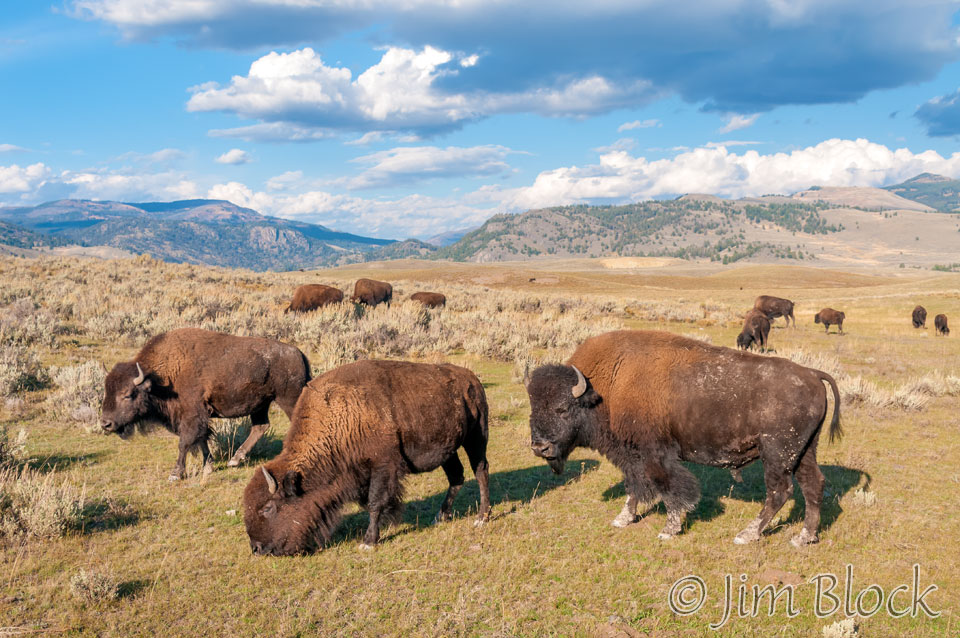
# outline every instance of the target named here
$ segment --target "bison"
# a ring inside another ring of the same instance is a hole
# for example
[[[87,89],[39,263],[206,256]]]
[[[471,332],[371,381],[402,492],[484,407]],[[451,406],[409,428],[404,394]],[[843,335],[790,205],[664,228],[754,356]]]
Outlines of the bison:
[[[917,305],[914,309],[912,313],[912,324],[915,329],[921,328],[925,328],[925,324],[927,313],[924,307]]]
[[[427,308],[436,308],[445,306],[446,302],[446,296],[440,293],[430,292],[417,292],[410,296],[410,299],[414,301],[419,302]]]
[[[938,314],[935,318],[935,330],[937,335],[949,336],[950,330],[949,331],[947,316],[944,314]]]
[[[795,320],[793,312],[794,308],[794,303],[787,299],[767,295],[763,295],[756,298],[754,308],[764,313],[768,320],[772,320],[778,317],[783,317],[788,327],[792,322],[795,327]]]
[[[389,306],[392,299],[393,290],[392,285],[388,283],[370,279],[360,279],[355,282],[354,293],[351,298],[352,302],[364,304],[370,306],[375,306],[381,303],[385,303]]]
[[[745,316],[743,327],[741,332],[737,338],[737,348],[745,350],[752,347],[755,342],[761,350],[765,350],[770,329],[770,322],[764,314],[756,309],[751,309]]]
[[[343,292],[336,288],[320,284],[306,284],[298,287],[295,291],[291,302],[284,312],[309,312],[327,305],[341,302],[343,299]]]
[[[817,444],[828,406],[824,380],[833,388],[834,410],[829,432],[831,441],[841,435],[838,388],[832,376],[787,360],[731,350],[660,331],[616,331],[585,340],[564,365],[546,365],[536,369],[526,382],[531,405],[531,448],[559,474],[572,449],[584,446],[598,451],[623,471],[627,502],[612,524],[622,527],[637,521],[637,504],[664,501],[668,518],[659,538],[666,539],[680,533],[685,514],[694,508],[700,497],[699,483],[680,461],[737,469],[762,458],[767,495],[759,516],[733,539],[738,545],[759,539],[764,528],[793,492],[791,474],[797,478],[806,503],[803,531],[791,540],[795,547],[817,541],[824,479],[816,460]]]
[[[233,336],[194,328],[185,328],[160,334],[150,339],[132,361],[117,363],[106,377],[101,422],[102,429],[128,439],[138,422],[157,422],[179,436],[179,455],[174,469],[169,478],[172,482],[183,477],[187,452],[198,447],[202,455],[205,476],[214,469],[208,445],[210,418],[234,418],[250,415],[252,422],[251,433],[229,462],[228,466],[239,465],[269,425],[268,410],[274,400],[290,416],[302,389],[310,379],[310,366],[302,352],[295,347],[271,339]]]
[[[829,333],[829,327],[832,325],[837,325],[839,333],[843,334],[843,322],[845,318],[845,313],[831,308],[825,308],[815,315],[814,320],[814,324],[824,324],[826,333]]]
[[[371,517],[360,548],[369,549],[379,541],[380,521],[397,517],[402,509],[402,480],[406,474],[428,472],[442,466],[450,485],[434,522],[452,519],[452,502],[465,481],[457,451],[462,445],[479,484],[480,500],[477,525],[488,519],[490,510],[486,453],[488,437],[488,408],[482,384],[470,370],[450,364],[437,365],[392,361],[366,360],[343,366],[314,379],[302,392],[280,455],[257,470],[243,493],[244,520],[252,551],[257,554],[290,555],[321,547],[329,541],[338,523],[341,507],[352,500],[367,506]]]

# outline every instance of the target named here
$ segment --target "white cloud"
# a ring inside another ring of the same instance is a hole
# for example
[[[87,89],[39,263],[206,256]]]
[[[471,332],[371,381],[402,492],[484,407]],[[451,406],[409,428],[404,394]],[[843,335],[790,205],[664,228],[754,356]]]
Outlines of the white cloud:
[[[332,136],[332,132],[319,128],[312,128],[281,122],[270,122],[226,129],[212,129],[208,133],[211,137],[220,138],[237,138],[249,142],[264,142],[268,143],[291,142],[310,142],[325,139]]]
[[[186,157],[186,154],[181,150],[173,148],[166,148],[150,153],[128,152],[121,155],[115,159],[122,161],[130,161],[148,165],[167,164],[177,161]]]
[[[907,149],[891,149],[864,139],[851,140],[831,139],[816,145],[786,153],[761,154],[753,150],[737,155],[722,147],[693,149],[671,158],[652,161],[617,150],[602,156],[598,165],[559,168],[540,173],[531,187],[519,190],[509,204],[513,210],[587,202],[627,202],[694,192],[709,193],[727,197],[756,196],[772,192],[795,192],[816,185],[845,186],[878,186],[902,181],[926,171],[948,175],[960,175],[960,151],[945,158],[933,151],[914,153]]]
[[[248,152],[241,149],[234,148],[222,154],[214,160],[218,163],[232,165],[237,165],[246,164],[252,161],[252,157]]]
[[[266,186],[269,191],[284,191],[303,180],[303,172],[299,170],[294,171],[288,171],[273,177],[267,180]]]
[[[662,123],[657,119],[648,119],[646,120],[636,120],[624,123],[619,126],[617,130],[619,132],[638,129],[648,128],[661,127]]]
[[[758,112],[754,114],[747,115],[737,114],[730,114],[726,124],[717,131],[723,134],[742,129],[747,128],[753,125],[760,115]]]
[[[153,200],[162,201],[197,198],[199,194],[198,185],[180,172],[168,171],[154,173],[102,170],[63,171],[54,180],[61,188],[69,187],[64,197],[87,199],[130,201],[140,201]]]
[[[487,145],[467,148],[457,147],[440,148],[431,146],[415,147],[400,147],[359,157],[351,161],[370,166],[358,176],[339,181],[348,188],[357,189],[407,184],[432,178],[462,176],[469,177],[488,176],[507,172],[511,169],[503,159],[513,151],[505,146]]]
[[[18,165],[0,166],[0,193],[13,193],[28,192],[41,186],[50,174],[50,169],[42,163],[36,163],[31,165],[22,167]]]
[[[759,141],[733,140],[725,140],[727,141],[713,142],[709,142],[704,145],[707,148],[734,147],[743,146],[749,146],[760,145],[764,143]]]
[[[16,145],[4,143],[5,144],[0,144],[0,153],[25,152],[27,149]]]

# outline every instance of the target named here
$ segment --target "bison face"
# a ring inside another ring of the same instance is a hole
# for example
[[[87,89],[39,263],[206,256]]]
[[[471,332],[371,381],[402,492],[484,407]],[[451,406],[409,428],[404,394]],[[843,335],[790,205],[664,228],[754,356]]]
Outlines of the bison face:
[[[264,465],[254,475],[244,492],[244,521],[253,553],[263,555],[297,555],[310,549],[310,531],[300,506],[303,502],[302,475],[292,470],[285,473],[279,482]]]
[[[548,365],[535,370],[526,384],[531,406],[530,426],[531,430],[531,447],[535,455],[545,459],[556,474],[562,473],[569,453],[579,445],[591,446],[592,434],[595,430],[597,416],[595,408],[600,399],[579,370],[572,366]]]
[[[135,423],[148,415],[151,407],[150,394],[152,387],[152,382],[143,371],[137,362],[118,363],[105,379],[105,392],[101,407],[101,426],[106,432],[115,433],[125,439],[132,434]]]
[[[745,333],[740,333],[737,337],[737,348],[744,350],[748,349],[751,345],[753,341],[753,336]]]

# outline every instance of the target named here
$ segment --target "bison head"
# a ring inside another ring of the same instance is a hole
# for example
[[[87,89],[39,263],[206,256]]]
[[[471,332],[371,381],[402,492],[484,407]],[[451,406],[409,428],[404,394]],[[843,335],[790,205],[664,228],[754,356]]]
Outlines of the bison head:
[[[581,445],[591,446],[592,435],[597,425],[597,415],[595,407],[600,401],[600,397],[590,386],[583,374],[575,366],[545,365],[535,370],[525,384],[530,399],[531,409],[530,425],[531,431],[531,447],[535,455],[545,459],[556,474],[562,473],[567,457],[574,448]]]
[[[294,470],[287,471],[278,479],[263,465],[254,475],[245,490],[243,499],[244,511],[244,521],[253,553],[264,555],[293,555],[303,553],[310,548],[311,532],[309,522],[300,506],[303,502],[302,474]]]
[[[107,432],[115,433],[126,439],[132,433],[136,423],[147,416],[151,409],[151,397],[152,381],[137,362],[118,363],[105,378],[105,392],[101,407],[101,427]]]
[[[754,340],[753,336],[749,334],[741,332],[737,337],[737,346],[739,349],[746,350],[751,346]]]

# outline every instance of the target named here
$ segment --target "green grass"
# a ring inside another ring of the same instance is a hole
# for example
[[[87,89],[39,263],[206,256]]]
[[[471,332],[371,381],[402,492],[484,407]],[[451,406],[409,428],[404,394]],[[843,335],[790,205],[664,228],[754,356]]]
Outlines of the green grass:
[[[408,478],[404,521],[384,532],[382,544],[373,552],[357,551],[367,514],[351,505],[333,543],[321,553],[290,559],[252,556],[239,512],[242,491],[255,468],[227,469],[222,463],[206,481],[195,475],[172,486],[165,479],[176,458],[175,438],[159,434],[129,440],[86,434],[79,427],[53,420],[43,402],[45,391],[29,393],[27,415],[7,423],[26,427],[33,466],[86,486],[87,504],[84,528],[55,541],[7,545],[0,556],[0,633],[108,636],[150,635],[631,636],[693,636],[714,634],[707,626],[720,618],[719,593],[725,573],[764,585],[763,575],[777,569],[806,579],[823,572],[842,574],[846,564],[854,565],[855,591],[873,582],[887,590],[910,581],[912,564],[921,564],[921,583],[940,586],[927,600],[944,614],[939,619],[875,616],[861,621],[863,636],[956,636],[960,631],[960,552],[956,551],[960,528],[960,397],[937,397],[920,413],[843,406],[844,440],[836,445],[822,439],[818,457],[828,481],[820,543],[797,551],[787,541],[799,530],[802,507],[790,500],[760,543],[736,547],[731,540],[757,514],[764,494],[760,464],[749,466],[740,485],[725,471],[692,465],[705,494],[680,536],[666,543],[656,539],[666,517],[660,506],[626,530],[609,525],[622,506],[621,474],[598,455],[579,450],[558,477],[529,452],[528,408],[523,387],[512,380],[512,365],[458,353],[445,358],[473,369],[484,382],[491,407],[490,459],[493,517],[484,528],[473,528],[479,492],[471,473],[456,502],[454,522],[429,526],[447,485],[442,471]],[[960,316],[956,275],[884,279],[871,286],[854,277],[827,290],[818,282],[823,271],[770,269],[768,292],[796,299],[798,329],[784,329],[778,319],[769,339],[773,348],[824,352],[837,357],[846,371],[891,387],[934,371],[959,374],[960,340],[910,328],[909,309],[922,302],[930,312]],[[649,288],[614,274],[559,278],[567,293],[598,283],[631,298],[671,302],[705,297],[746,310],[757,290],[740,291],[738,279],[757,274],[754,268],[702,278],[701,285]],[[797,617],[732,618],[722,636],[820,636],[822,627],[843,618],[842,612],[823,620],[813,614],[812,585],[798,586]],[[666,605],[671,584],[690,573],[701,576],[709,588],[709,601],[696,616],[678,617]],[[70,594],[70,580],[82,568],[108,574],[119,584],[119,599],[88,602]],[[629,326],[705,335],[719,345],[732,345],[740,326],[626,320]],[[811,316],[825,304],[846,311],[845,336],[825,335]],[[135,348],[77,342],[108,366],[133,354]],[[856,505],[853,492],[865,486],[878,497],[874,506]],[[276,409],[270,417],[281,437],[289,424]],[[44,362],[59,362],[65,354],[51,351]]]

